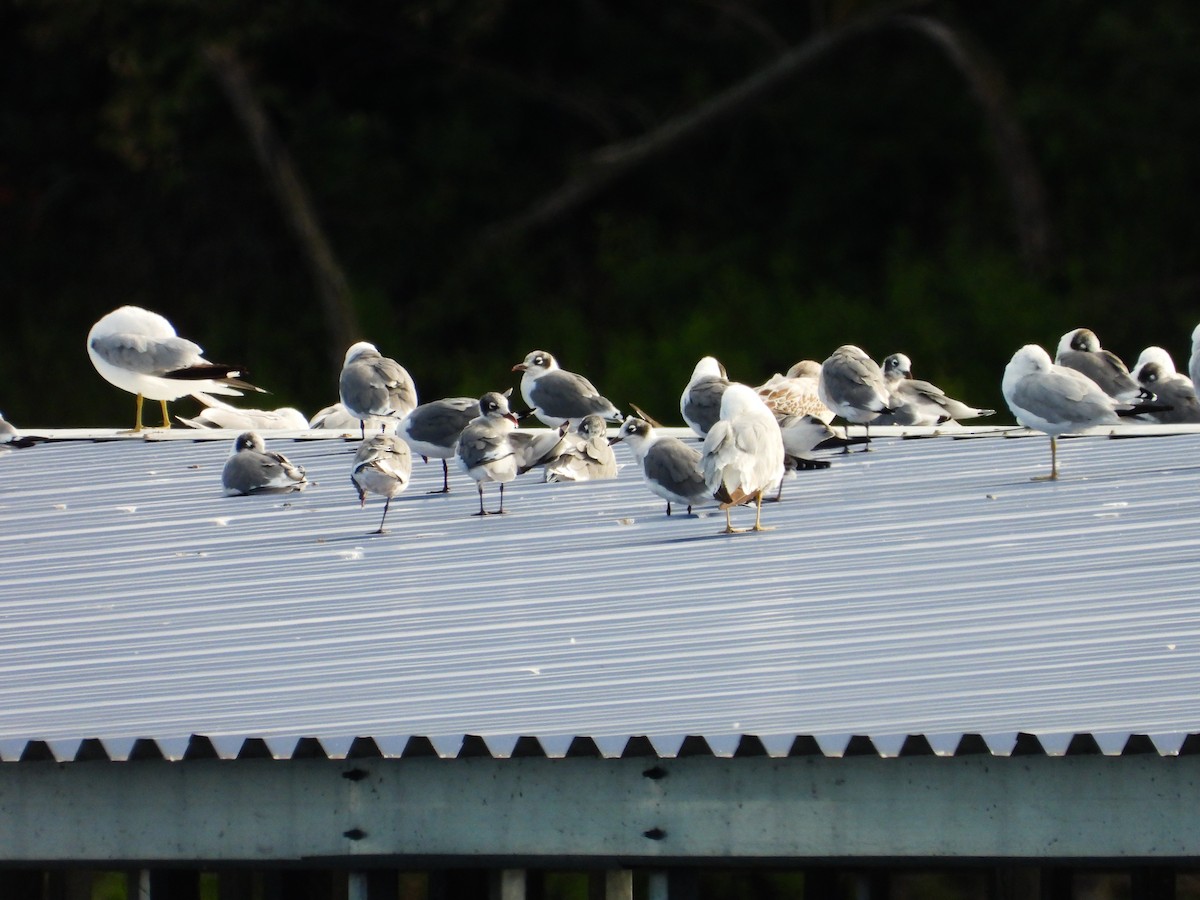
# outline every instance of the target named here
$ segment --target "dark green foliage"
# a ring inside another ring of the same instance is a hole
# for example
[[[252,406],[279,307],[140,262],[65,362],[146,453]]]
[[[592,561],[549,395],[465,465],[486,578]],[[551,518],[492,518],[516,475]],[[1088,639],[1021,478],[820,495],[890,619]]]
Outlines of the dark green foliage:
[[[281,139],[295,159],[353,292],[365,337],[410,368],[423,399],[515,385],[510,367],[534,347],[551,350],[625,409],[631,401],[667,422],[676,422],[678,395],[699,356],[717,355],[736,379],[757,383],[805,356],[821,360],[841,343],[857,343],[877,358],[903,350],[923,376],[971,403],[1004,409],[998,386],[1005,362],[1023,342],[1052,347],[1066,330],[1085,323],[1130,362],[1146,344],[1163,344],[1182,364],[1200,311],[1200,219],[1194,211],[1200,165],[1200,8],[1185,0],[1133,4],[1052,0],[1036,4],[926,3],[907,8],[955,27],[1000,73],[1047,193],[1055,252],[1041,269],[1023,259],[990,134],[961,74],[931,42],[904,28],[879,28],[847,41],[771,93],[609,187],[549,225],[502,244],[480,238],[582,172],[597,149],[649,132],[765,66],[782,50],[882,7],[868,2],[556,2],[280,3],[0,0],[0,291],[6,311],[0,338],[0,409],[18,425],[125,425],[133,401],[94,374],[82,345],[91,322],[121,303],[136,303],[163,313],[216,360],[244,363],[272,396],[261,403],[314,410],[335,400],[337,360],[307,264],[238,122],[199,53],[212,40],[236,47]]]

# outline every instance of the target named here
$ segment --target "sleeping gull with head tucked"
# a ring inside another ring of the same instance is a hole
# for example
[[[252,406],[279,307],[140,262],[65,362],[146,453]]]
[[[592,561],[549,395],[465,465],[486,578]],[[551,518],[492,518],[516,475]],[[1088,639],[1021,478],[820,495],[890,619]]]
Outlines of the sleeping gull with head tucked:
[[[348,413],[360,421],[360,437],[365,438],[366,421],[372,417],[399,419],[416,407],[418,401],[415,384],[407,371],[393,359],[383,356],[374,345],[367,342],[358,342],[348,348],[339,378],[339,393],[341,402]]]
[[[1076,328],[1062,335],[1056,350],[1054,364],[1081,372],[1099,386],[1106,394],[1119,400],[1132,401],[1145,396],[1141,388],[1133,378],[1125,364],[1116,354],[1102,348],[1098,337],[1092,330],[1085,328]]]
[[[1145,414],[1147,420],[1160,424],[1200,424],[1200,401],[1190,378],[1177,372],[1172,359],[1167,351],[1161,347],[1151,346],[1143,350],[1130,374],[1146,393],[1153,394],[1157,403],[1168,408]]]
[[[1023,347],[1016,352],[1006,367],[1002,383],[1002,392],[1009,407],[1020,424],[1047,434],[1051,442],[1051,471],[1048,475],[1034,477],[1035,481],[1058,479],[1057,456],[1057,436],[1093,426],[1117,424],[1121,418],[1161,409],[1158,404],[1131,404],[1122,402],[1106,393],[1090,378],[1075,369],[1055,364],[1043,348],[1031,344]]]

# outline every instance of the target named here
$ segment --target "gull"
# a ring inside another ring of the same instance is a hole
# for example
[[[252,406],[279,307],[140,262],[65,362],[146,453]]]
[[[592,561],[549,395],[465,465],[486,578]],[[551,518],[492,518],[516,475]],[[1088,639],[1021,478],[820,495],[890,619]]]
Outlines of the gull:
[[[408,372],[395,360],[381,355],[375,345],[362,341],[354,344],[347,350],[339,380],[340,399],[347,412],[359,420],[361,437],[365,438],[366,420],[374,416],[400,419],[418,405],[416,387]]]
[[[1102,348],[1097,335],[1088,328],[1075,328],[1062,336],[1056,349],[1055,364],[1081,372],[1098,385],[1106,394],[1120,400],[1132,401],[1142,397],[1148,400],[1122,360],[1115,354]]]
[[[615,456],[607,436],[607,424],[601,416],[593,414],[584,418],[573,432],[565,436],[563,450],[545,469],[547,482],[587,481],[617,478],[618,472]]]
[[[21,435],[16,427],[4,419],[3,414],[0,412],[0,451],[26,448],[38,442],[37,438]]]
[[[691,377],[680,398],[680,409],[683,419],[699,437],[703,438],[720,417],[720,408],[721,398],[730,383],[724,366],[712,356],[706,356],[699,360],[695,366]]]
[[[893,409],[891,413],[884,413],[875,420],[875,424],[914,425],[937,425],[949,421],[993,415],[995,410],[971,407],[946,395],[941,389],[926,381],[913,379],[911,360],[904,353],[894,353],[885,358],[881,367],[885,381],[891,393],[889,402]]]
[[[212,363],[203,358],[201,346],[176,335],[174,327],[163,316],[135,306],[126,305],[108,313],[93,325],[87,339],[87,352],[99,375],[116,386],[137,396],[134,432],[142,431],[142,408],[144,398],[160,401],[164,428],[171,428],[166,402],[190,395],[198,397],[208,393],[238,396],[245,390],[262,391],[239,378],[244,374],[240,367]]]
[[[386,534],[384,526],[391,499],[407,487],[411,474],[412,462],[410,448],[402,439],[390,434],[377,434],[363,440],[356,451],[351,478],[360,498],[360,508],[365,507],[367,493],[377,494],[385,497],[385,507],[377,530],[372,534]]]
[[[253,431],[248,431],[239,435],[235,440],[232,453],[224,465],[222,476],[222,483],[226,494],[232,496],[262,493],[283,493],[301,490],[308,485],[304,468],[293,463],[280,453],[267,451],[262,437]]]
[[[360,424],[360,420],[348,412],[343,404],[339,401],[318,411],[308,422],[308,428],[313,429],[321,429],[345,431],[351,430],[355,424]],[[366,420],[366,427],[373,430],[377,425],[381,434],[394,419],[372,416]]]
[[[272,410],[244,409],[235,407],[211,397],[199,396],[200,401],[207,407],[195,418],[176,417],[184,424],[197,429],[216,428],[251,430],[294,430],[305,431],[309,429],[308,421],[300,411],[290,407],[283,407]]]
[[[727,520],[725,534],[739,532],[731,525],[730,508],[753,500],[756,505],[755,531],[765,530],[760,521],[763,493],[770,487],[779,483],[784,474],[784,448],[780,428],[773,413],[758,394],[748,386],[735,383],[729,386],[722,399],[720,418],[705,438],[701,456],[701,467],[707,488],[720,501]]]
[[[456,455],[462,469],[476,482],[480,501],[478,516],[503,513],[504,485],[532,467],[546,463],[555,457],[562,443],[563,431],[555,430],[542,434],[514,433],[518,420],[507,403],[510,390],[504,393],[488,392],[478,400],[479,415],[464,428],[457,442]],[[494,513],[485,511],[483,497],[485,482],[499,483],[500,495],[499,507]]]
[[[701,468],[701,455],[699,450],[674,437],[659,433],[647,420],[629,416],[609,443],[626,442],[641,468],[645,483],[652,493],[667,501],[666,514],[672,515],[672,503],[686,505],[689,515],[696,506],[710,505],[715,502],[711,492],[706,485]]]
[[[1051,471],[1049,475],[1034,477],[1034,481],[1057,480],[1057,438],[1062,434],[1093,426],[1117,424],[1121,418],[1162,409],[1158,404],[1131,404],[1122,402],[1106,393],[1090,378],[1075,369],[1053,363],[1046,351],[1039,346],[1030,344],[1023,347],[1016,352],[1006,367],[1002,383],[1002,392],[1010,409],[1021,425],[1048,434],[1051,442]]]
[[[1190,378],[1177,372],[1169,354],[1164,348],[1152,346],[1143,350],[1130,374],[1146,392],[1154,395],[1158,404],[1167,408],[1145,414],[1148,420],[1161,424],[1191,424],[1200,423],[1200,405],[1195,388]]]
[[[566,422],[575,427],[586,415],[597,414],[606,420],[621,421],[620,413],[608,399],[602,396],[592,383],[582,376],[562,369],[554,357],[546,351],[534,350],[511,370],[523,372],[520,384],[521,395],[536,417],[550,428],[557,428]]]
[[[821,401],[819,390],[821,364],[813,360],[801,360],[793,365],[784,376],[777,373],[755,389],[779,419],[783,416],[800,416],[809,415],[827,424],[834,418],[834,412]]]
[[[818,389],[821,401],[837,415],[850,422],[865,425],[868,444],[863,449],[869,451],[869,423],[882,413],[891,412],[889,391],[880,368],[863,350],[853,345],[842,345],[821,366]]]
[[[442,460],[443,476],[443,488],[428,493],[449,493],[448,474],[448,459],[455,456],[458,439],[464,428],[480,413],[479,399],[467,397],[453,397],[437,400],[416,406],[397,426],[396,433],[427,463],[430,457]]]

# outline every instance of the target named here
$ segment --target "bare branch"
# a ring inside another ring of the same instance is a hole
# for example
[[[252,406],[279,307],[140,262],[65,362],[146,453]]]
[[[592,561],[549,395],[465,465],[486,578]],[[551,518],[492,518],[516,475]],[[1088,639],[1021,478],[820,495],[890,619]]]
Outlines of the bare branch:
[[[331,338],[329,349],[334,364],[340,369],[344,349],[361,336],[348,281],[321,226],[308,192],[295,164],[271,123],[251,83],[244,65],[234,49],[223,45],[207,45],[202,50],[202,56],[240,121],[270,184],[285,220],[299,241],[301,250],[310,267]]]
[[[1016,232],[1026,264],[1036,271],[1043,270],[1050,261],[1053,241],[1044,185],[1022,128],[1015,114],[1003,76],[980,49],[971,46],[963,36],[944,22],[926,16],[902,15],[892,18],[893,23],[925,37],[941,50],[963,77],[983,116],[991,137],[996,164],[1005,183],[1013,213]]]

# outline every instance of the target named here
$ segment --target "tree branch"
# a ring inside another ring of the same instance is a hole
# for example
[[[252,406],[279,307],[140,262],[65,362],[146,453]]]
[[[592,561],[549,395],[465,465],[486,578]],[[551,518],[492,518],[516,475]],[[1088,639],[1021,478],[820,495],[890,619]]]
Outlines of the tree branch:
[[[964,37],[944,22],[926,16],[902,15],[891,19],[894,24],[923,36],[939,48],[964,79],[984,119],[990,135],[997,167],[1006,187],[1012,209],[1016,233],[1026,264],[1035,271],[1044,271],[1052,256],[1053,240],[1044,184],[1022,128],[1014,112],[1004,77],[980,49],[971,47]]]
[[[923,16],[897,13],[893,10],[824,30],[782,54],[766,66],[692,110],[671,119],[639,137],[599,148],[559,187],[537,201],[522,214],[488,227],[480,237],[481,248],[518,239],[528,232],[555,222],[594,198],[614,182],[647,163],[677,150],[680,146],[739,113],[847,41],[880,27],[898,26],[926,37],[940,49],[965,79],[991,135],[997,166],[1006,186],[1023,257],[1033,270],[1043,270],[1051,257],[1051,230],[1042,182],[1020,124],[1012,111],[1002,76],[977,52],[969,51],[965,40],[943,22]]]
[[[331,338],[329,349],[334,364],[340,369],[345,348],[359,338],[360,331],[348,281],[321,226],[314,206],[292,157],[280,139],[254,89],[242,61],[234,49],[228,46],[211,44],[201,49],[202,56],[241,123],[272,189],[284,218],[299,242],[301,251],[309,265]]]

